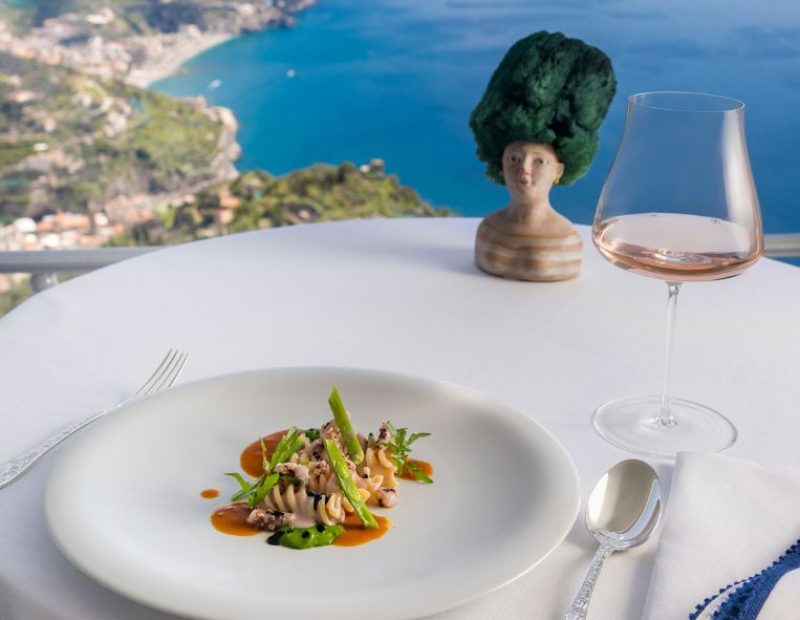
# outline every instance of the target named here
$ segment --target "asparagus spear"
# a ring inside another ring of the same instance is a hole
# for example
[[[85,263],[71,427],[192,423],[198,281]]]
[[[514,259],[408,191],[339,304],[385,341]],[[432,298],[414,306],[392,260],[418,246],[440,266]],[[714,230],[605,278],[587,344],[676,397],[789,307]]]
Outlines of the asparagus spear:
[[[356,515],[365,527],[370,528],[377,528],[378,524],[361,496],[353,479],[343,455],[339,447],[335,441],[325,438],[324,443],[332,467],[344,494],[352,506]]]
[[[329,397],[328,402],[333,413],[335,422],[341,433],[347,451],[353,463],[357,465],[363,460],[364,456],[363,450],[357,436],[353,430],[348,412],[346,410],[336,387],[334,387]]]

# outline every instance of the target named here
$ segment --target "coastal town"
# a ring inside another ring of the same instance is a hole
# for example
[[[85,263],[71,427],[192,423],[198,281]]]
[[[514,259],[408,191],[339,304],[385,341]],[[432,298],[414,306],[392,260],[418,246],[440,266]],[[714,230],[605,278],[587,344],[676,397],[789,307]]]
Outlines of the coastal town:
[[[81,222],[88,221],[92,232],[106,219],[112,230],[125,229],[153,218],[155,208],[181,200],[183,196],[238,176],[234,163],[241,153],[235,136],[239,125],[230,110],[210,106],[201,98],[180,101],[126,84],[60,66],[52,66],[0,51],[0,91],[2,130],[0,144],[0,249],[7,250],[53,247],[91,247],[107,244],[109,235],[83,234]],[[71,222],[67,228],[75,232],[55,244],[49,221]],[[30,221],[47,232],[33,239]]]
[[[239,125],[229,109],[210,106],[202,97],[178,101],[143,89],[158,80],[176,72],[187,59],[232,37],[273,27],[292,27],[296,14],[314,4],[314,0],[268,0],[256,3],[230,0],[136,4],[119,0],[110,0],[106,6],[63,3],[71,10],[60,12],[48,2],[34,2],[24,8],[0,8],[0,251],[99,247],[117,242],[134,228],[150,225],[165,213],[195,203],[195,194],[238,178],[234,163],[242,153],[235,137]],[[0,296],[28,278],[22,274],[0,274]],[[217,197],[221,220],[230,219],[233,199],[221,188]]]
[[[54,250],[126,245],[164,245],[255,229],[361,217],[448,216],[448,209],[434,208],[420,198],[412,188],[402,186],[394,175],[387,174],[383,160],[375,158],[358,166],[348,162],[337,165],[317,164],[276,178],[263,171],[242,172],[232,179],[195,192],[157,198],[149,209],[143,209],[137,198],[118,197],[106,212],[82,213],[60,211],[37,218],[19,217],[0,228],[0,250]],[[27,278],[24,274],[0,274],[0,311],[4,294],[16,293]]]
[[[116,12],[113,6],[98,7],[90,12],[68,12],[43,19],[41,24],[21,33],[19,23],[4,21],[0,14],[0,51],[46,64],[67,67],[106,79],[118,79],[135,86],[146,87],[159,79],[172,74],[189,58],[230,38],[271,27],[291,27],[295,22],[295,14],[313,5],[315,0],[267,0],[254,2],[223,1],[186,3],[156,2],[157,9],[141,16],[131,13],[132,7],[119,2]]]

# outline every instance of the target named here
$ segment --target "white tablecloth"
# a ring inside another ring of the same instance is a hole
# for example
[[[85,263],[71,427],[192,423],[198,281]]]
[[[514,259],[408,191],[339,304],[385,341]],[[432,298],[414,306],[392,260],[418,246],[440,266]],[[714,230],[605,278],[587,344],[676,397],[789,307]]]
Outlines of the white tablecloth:
[[[662,371],[666,289],[662,282],[626,274],[598,257],[584,228],[584,264],[581,276],[571,282],[541,284],[506,281],[482,274],[472,265],[476,219],[403,220],[345,222],[254,232],[166,249],[83,276],[36,296],[0,320],[0,459],[9,458],[65,422],[112,404],[129,394],[170,345],[192,352],[184,381],[272,365],[341,365],[401,371],[462,384],[490,394],[540,421],[566,446],[580,473],[584,497],[604,470],[629,455],[602,441],[590,426],[590,414],[599,403],[620,396],[659,392]],[[680,298],[672,383],[674,395],[702,401],[729,415],[741,433],[730,454],[767,464],[800,468],[800,409],[800,269],[764,259],[743,276],[728,281],[685,285]],[[0,492],[0,619],[5,620],[158,620],[171,617],[129,601],[88,579],[63,558],[48,538],[42,515],[42,488],[59,454],[51,454],[23,479]],[[579,585],[595,547],[579,519],[567,539],[547,560],[515,583],[468,606],[436,617],[440,620],[559,619]],[[596,590],[589,619],[640,619],[656,546],[655,542],[611,558]],[[672,466],[667,460],[654,462],[668,489]]]

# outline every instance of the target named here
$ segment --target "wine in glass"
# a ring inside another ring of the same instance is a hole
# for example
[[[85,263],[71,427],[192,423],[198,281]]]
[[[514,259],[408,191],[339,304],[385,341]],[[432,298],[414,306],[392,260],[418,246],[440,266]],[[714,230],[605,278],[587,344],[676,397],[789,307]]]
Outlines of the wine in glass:
[[[670,457],[683,450],[719,451],[728,447],[736,440],[737,432],[732,423],[720,413],[702,404],[669,396],[669,374],[677,298],[682,282],[724,279],[741,274],[763,254],[763,236],[760,212],[745,140],[742,102],[717,95],[682,92],[654,92],[632,95],[628,100],[626,120],[621,141],[599,198],[592,231],[594,244],[603,256],[613,264],[632,273],[665,280],[668,288],[668,311],[663,390],[661,395],[619,399],[600,406],[593,416],[594,428],[612,444],[640,454]]]

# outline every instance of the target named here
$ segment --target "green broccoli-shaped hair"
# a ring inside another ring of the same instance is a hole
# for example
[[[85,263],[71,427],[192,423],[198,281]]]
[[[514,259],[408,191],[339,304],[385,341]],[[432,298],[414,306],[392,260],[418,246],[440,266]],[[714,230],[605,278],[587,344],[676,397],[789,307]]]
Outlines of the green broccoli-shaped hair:
[[[470,123],[476,139],[478,158],[487,163],[487,176],[498,183],[504,183],[502,172],[502,155],[506,146],[515,141],[527,141],[552,145],[565,168],[561,183],[569,185],[587,172],[599,146],[598,131],[616,90],[616,81],[610,60],[602,51],[577,39],[568,38],[562,34],[542,31],[521,39],[510,48],[492,76],[483,97],[472,113]]]

